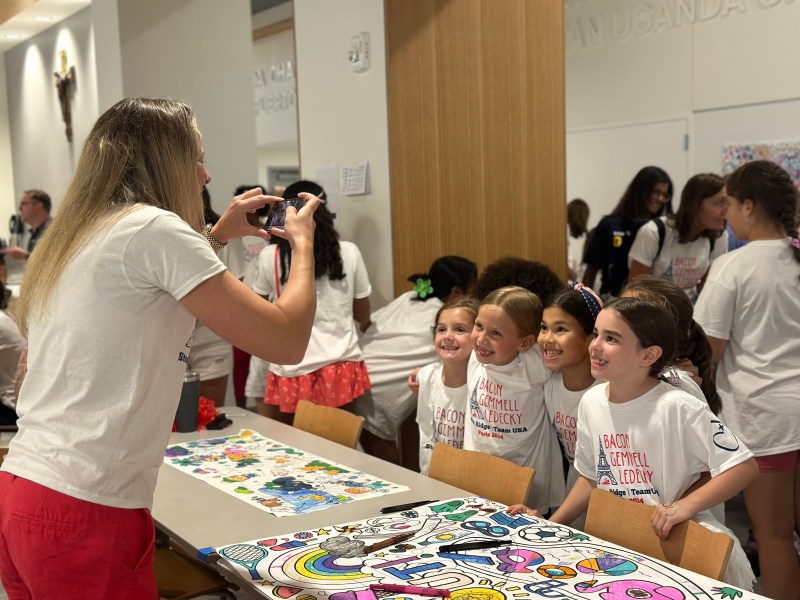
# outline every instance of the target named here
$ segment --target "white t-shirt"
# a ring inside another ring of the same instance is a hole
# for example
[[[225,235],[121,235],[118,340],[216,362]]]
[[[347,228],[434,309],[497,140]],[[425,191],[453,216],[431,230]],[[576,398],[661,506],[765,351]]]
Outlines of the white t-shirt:
[[[587,236],[586,232],[577,238],[572,237],[569,233],[569,227],[567,227],[568,265],[569,269],[577,274],[577,280],[582,280],[585,269],[585,263],[583,263],[583,252],[586,242]]]
[[[651,269],[651,274],[674,283],[685,291],[693,302],[697,296],[697,285],[708,270],[712,262],[727,251],[728,239],[727,231],[714,241],[712,252],[710,240],[703,236],[692,242],[680,243],[677,230],[668,217],[659,217],[665,225],[665,234],[662,250],[658,254],[658,229],[655,222],[651,220],[640,228],[628,255],[628,266],[634,260]]]
[[[231,240],[219,254],[220,258],[237,278],[242,280],[247,286],[252,288],[253,283],[256,278],[258,270],[258,258],[261,252],[267,247],[268,241],[257,236],[246,236],[242,238]]]
[[[132,211],[90,239],[65,268],[52,293],[45,320],[29,322],[28,370],[17,405],[19,431],[13,439],[2,469],[68,495],[99,504],[124,508],[151,508],[155,484],[179,400],[195,317],[178,301],[200,283],[226,270],[205,239],[174,214],[148,205]]]
[[[436,442],[443,442],[458,448],[464,448],[464,430],[467,401],[467,384],[455,388],[445,386],[442,379],[443,371],[443,364],[439,362],[428,365],[419,371],[417,377],[419,388],[416,419],[420,429],[420,451],[419,455],[420,471],[424,476],[428,474],[433,447]]]
[[[25,340],[21,335],[17,324],[13,317],[4,310],[0,310],[0,394],[8,391],[13,392],[14,388],[14,380],[20,355],[26,344]]]
[[[201,322],[197,322],[191,345],[193,350],[190,361],[190,369],[197,373],[201,382],[228,376],[232,373],[233,364],[232,345],[207,327]],[[243,242],[239,239],[232,239],[217,255],[220,260],[237,279],[242,279],[245,263],[243,258],[244,248]]]
[[[438,298],[429,298],[425,301],[419,300],[415,291],[409,291],[402,294],[386,306],[371,314],[371,327],[361,336],[359,342],[369,374],[372,386],[370,399],[369,394],[355,401],[355,413],[366,418],[364,428],[384,440],[395,440],[400,426],[412,413],[417,403],[416,395],[407,388],[407,379],[411,371],[437,360],[433,344],[433,328],[436,314],[443,304]]]
[[[370,297],[371,288],[366,269],[360,251],[352,242],[339,242],[345,278],[331,281],[327,275],[315,280],[317,304],[315,317],[308,348],[302,361],[296,365],[270,365],[270,371],[281,377],[294,377],[314,372],[327,365],[337,362],[363,360],[358,344],[357,326],[353,318],[353,300]],[[263,296],[272,297],[276,295],[276,277],[274,258],[278,248],[277,244],[273,250],[261,252],[259,259],[258,277],[253,285],[254,291]]]
[[[767,456],[800,449],[800,292],[800,264],[794,258],[786,240],[752,241],[715,262],[697,304],[695,318],[708,336],[729,341],[717,370],[716,383],[723,405],[721,416],[757,456]]]
[[[606,396],[608,384],[604,383],[592,388],[584,395],[578,411],[578,435],[575,464],[580,474],[596,482],[599,488],[606,489],[624,498],[655,505],[679,499],[703,472],[708,471],[714,477],[751,457],[752,453],[709,409],[706,403],[660,380],[653,389],[636,399],[620,404],[610,403]]]
[[[575,467],[580,474],[596,482],[598,488],[607,490],[623,498],[652,506],[680,499],[703,472],[710,472],[713,477],[749,459],[753,454],[709,409],[707,403],[661,380],[652,390],[634,400],[620,404],[610,403],[606,397],[607,383],[593,387],[584,395],[579,408]],[[709,509],[696,514],[693,520],[713,531],[723,532],[731,537],[735,544],[724,580],[743,589],[751,589],[754,578],[746,557],[735,535],[716,520]]]
[[[554,430],[547,416],[544,399],[544,383],[550,375],[544,366],[540,351],[537,345],[526,353],[520,353],[510,364],[501,366],[481,365],[473,354],[470,359],[468,375],[469,405],[465,423],[464,448],[500,457],[522,466],[532,467],[536,472],[528,505],[544,514],[561,503],[566,495],[560,450]]]

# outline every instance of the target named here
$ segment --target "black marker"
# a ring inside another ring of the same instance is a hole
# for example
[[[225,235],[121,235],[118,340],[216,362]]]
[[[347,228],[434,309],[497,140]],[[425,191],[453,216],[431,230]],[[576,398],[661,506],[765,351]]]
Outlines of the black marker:
[[[505,545],[511,544],[513,540],[505,539],[500,540],[490,540],[464,543],[458,544],[443,545],[439,547],[438,551],[450,553],[461,551],[476,550],[494,548]]]
[[[405,504],[383,507],[385,508],[380,509],[380,513],[385,514],[404,511],[408,510],[434,502],[437,502],[437,500],[424,500]]]

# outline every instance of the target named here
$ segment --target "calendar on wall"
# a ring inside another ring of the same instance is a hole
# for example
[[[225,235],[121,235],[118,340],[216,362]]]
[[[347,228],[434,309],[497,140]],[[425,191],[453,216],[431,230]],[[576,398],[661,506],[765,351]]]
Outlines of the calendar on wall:
[[[340,191],[342,195],[349,196],[364,195],[369,193],[369,161],[362,161],[356,163],[342,166],[340,173]]]

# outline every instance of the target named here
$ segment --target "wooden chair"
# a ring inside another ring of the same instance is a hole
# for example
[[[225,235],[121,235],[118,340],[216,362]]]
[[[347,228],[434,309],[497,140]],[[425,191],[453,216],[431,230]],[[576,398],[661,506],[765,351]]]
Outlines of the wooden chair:
[[[734,542],[727,534],[714,532],[690,520],[682,523],[671,529],[668,540],[661,540],[654,531],[651,522],[655,507],[620,498],[605,490],[594,489],[591,494],[585,525],[585,533],[714,579],[723,578]]]
[[[8,446],[0,446],[0,466],[9,450]]]
[[[302,399],[297,406],[293,422],[294,427],[307,432],[351,448],[356,448],[365,421],[364,417],[358,416],[345,410],[316,404]]]
[[[519,466],[505,459],[473,451],[460,449],[438,441],[434,446],[429,469],[429,476],[432,478],[506,505],[520,504],[525,503],[534,479],[535,472],[532,468]]]
[[[228,589],[231,584],[210,567],[206,567],[201,563],[186,556],[180,551],[168,547],[155,549],[154,562],[159,598],[166,600],[187,600],[210,595],[214,595],[231,600],[235,600],[236,596]]]

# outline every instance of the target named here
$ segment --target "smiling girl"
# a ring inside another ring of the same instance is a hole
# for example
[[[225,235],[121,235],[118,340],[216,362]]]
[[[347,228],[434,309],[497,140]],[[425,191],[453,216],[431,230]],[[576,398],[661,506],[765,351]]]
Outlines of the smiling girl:
[[[536,472],[529,503],[542,514],[546,514],[564,499],[565,486],[558,443],[553,429],[550,425],[544,403],[544,383],[548,377],[539,348],[535,344],[542,317],[542,304],[536,295],[522,288],[513,286],[501,288],[489,294],[481,304],[472,334],[474,350],[468,369],[469,410],[465,424],[464,447],[503,458],[519,465],[533,467]]]
[[[574,467],[578,407],[584,393],[598,382],[591,373],[589,347],[592,340],[595,320],[602,307],[602,302],[592,290],[578,283],[556,295],[544,311],[538,343],[542,353],[545,366],[554,375],[545,382],[545,402],[549,418],[555,429],[564,454],[569,463],[567,489],[571,488],[579,476]]]
[[[725,182],[730,205],[727,216],[736,238],[749,241],[747,245],[727,255],[714,264],[697,306],[697,320],[704,328],[714,350],[714,362],[719,361],[717,373],[719,392],[723,402],[722,414],[755,454],[759,469],[757,480],[744,491],[744,499],[759,549],[759,558],[764,594],[775,599],[796,599],[800,594],[800,561],[793,545],[793,532],[800,530],[800,411],[798,407],[800,371],[800,242],[797,225],[797,190],[789,174],[779,166],[769,161],[753,161],[738,168]]]
[[[419,460],[421,473],[427,476],[433,448],[436,442],[444,442],[458,448],[463,448],[465,415],[467,402],[467,372],[469,359],[472,351],[471,334],[477,314],[478,302],[471,298],[463,298],[444,305],[437,313],[434,328],[434,349],[440,360],[421,369],[416,376],[419,388],[416,420],[420,431],[420,449]]]
[[[691,519],[712,530],[725,532],[735,540],[734,547],[724,581],[744,589],[751,589],[753,578],[749,564],[735,536],[714,519],[708,509],[738,493],[756,477],[757,469],[753,455],[709,409],[706,403],[656,378],[672,355],[677,340],[674,322],[659,305],[634,298],[625,298],[608,304],[597,317],[594,340],[590,345],[592,375],[607,383],[591,388],[584,396],[579,407],[575,466],[580,475],[565,501],[552,517],[553,522],[568,524],[586,510],[592,489],[599,486],[621,497],[657,507],[651,520],[656,533],[665,540],[675,525]],[[711,473],[711,481],[682,497],[704,471]]]

